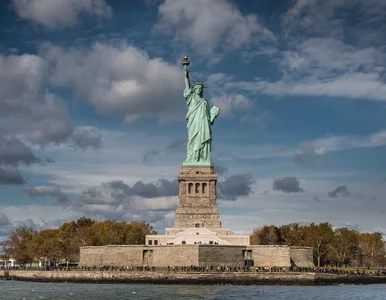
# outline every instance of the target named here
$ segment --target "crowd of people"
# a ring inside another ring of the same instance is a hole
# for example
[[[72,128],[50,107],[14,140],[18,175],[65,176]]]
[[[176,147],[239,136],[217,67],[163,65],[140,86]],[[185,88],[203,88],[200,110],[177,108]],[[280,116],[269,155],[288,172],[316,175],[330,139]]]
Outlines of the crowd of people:
[[[60,271],[96,271],[139,272],[153,272],[157,271],[178,272],[300,272],[323,273],[342,275],[369,275],[386,276],[386,269],[375,270],[365,269],[330,268],[326,267],[317,268],[315,267],[291,267],[263,266],[243,266],[245,267],[237,266],[199,266],[191,265],[189,266],[169,266],[165,267],[145,266],[95,266],[91,267],[85,266],[72,267],[62,266],[51,266],[30,268],[25,266],[9,268],[10,269],[35,270]]]
[[[136,272],[145,271],[157,271],[180,272],[300,272],[323,273],[342,275],[381,275],[386,276],[386,270],[372,270],[358,269],[332,268],[301,267],[257,266],[256,267],[246,266],[242,267],[238,266],[197,266],[192,265],[188,266],[167,266],[167,268],[148,266],[137,266],[117,267],[113,266],[91,267],[82,267],[78,270],[89,271],[138,271]]]

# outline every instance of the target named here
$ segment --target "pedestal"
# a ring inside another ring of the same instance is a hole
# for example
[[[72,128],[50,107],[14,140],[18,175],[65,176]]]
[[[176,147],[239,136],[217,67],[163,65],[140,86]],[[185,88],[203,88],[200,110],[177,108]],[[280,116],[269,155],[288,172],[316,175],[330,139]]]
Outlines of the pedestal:
[[[221,228],[221,223],[216,202],[216,187],[218,176],[214,171],[213,166],[182,166],[182,172],[178,175],[179,185],[179,204],[176,213],[176,217],[174,225],[175,228],[190,228],[194,227],[215,228]]]

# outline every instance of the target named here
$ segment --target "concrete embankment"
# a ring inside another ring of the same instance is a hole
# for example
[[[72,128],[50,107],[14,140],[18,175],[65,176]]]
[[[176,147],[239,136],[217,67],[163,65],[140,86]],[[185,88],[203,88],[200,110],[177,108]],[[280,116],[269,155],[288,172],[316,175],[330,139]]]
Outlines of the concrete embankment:
[[[10,270],[0,272],[0,277],[8,277],[9,279],[25,281],[58,282],[95,283],[120,283],[153,284],[224,284],[247,285],[320,285],[347,284],[371,284],[386,283],[386,276],[360,276],[307,273],[273,273],[239,272],[226,272],[222,273],[212,272],[197,273],[175,272],[160,271],[152,272],[87,271],[32,271]]]

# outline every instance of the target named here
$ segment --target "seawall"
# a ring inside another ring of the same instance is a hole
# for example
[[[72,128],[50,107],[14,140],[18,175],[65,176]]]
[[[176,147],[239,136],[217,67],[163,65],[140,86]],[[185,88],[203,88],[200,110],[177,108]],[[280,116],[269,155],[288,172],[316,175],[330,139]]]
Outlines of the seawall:
[[[45,282],[64,282],[87,283],[116,283],[139,284],[223,284],[246,285],[323,285],[346,284],[386,284],[386,276],[374,276],[342,275],[299,272],[203,272],[185,272],[149,271],[137,272],[103,271],[34,271],[10,270],[8,271],[0,271],[0,277],[7,277],[13,280]]]

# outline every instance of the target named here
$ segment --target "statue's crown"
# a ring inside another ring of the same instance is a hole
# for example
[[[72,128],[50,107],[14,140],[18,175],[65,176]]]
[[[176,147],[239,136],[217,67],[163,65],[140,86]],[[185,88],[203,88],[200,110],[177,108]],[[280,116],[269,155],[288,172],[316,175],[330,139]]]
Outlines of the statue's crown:
[[[207,87],[203,81],[202,83],[199,79],[193,83],[193,88],[195,88],[197,86],[202,86],[202,88],[207,88]]]

